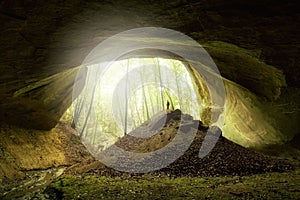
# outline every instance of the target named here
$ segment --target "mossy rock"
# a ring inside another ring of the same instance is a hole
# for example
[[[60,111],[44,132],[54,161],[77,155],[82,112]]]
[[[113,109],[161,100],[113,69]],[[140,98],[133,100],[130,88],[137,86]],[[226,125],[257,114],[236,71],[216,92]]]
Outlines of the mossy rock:
[[[267,64],[259,58],[261,53],[261,50],[248,50],[229,43],[218,41],[212,41],[214,42],[209,42],[203,45],[207,50],[210,54],[214,60],[222,76],[241,85],[245,87],[251,91],[270,100],[278,99],[281,93],[281,89],[286,86],[286,82],[285,77],[282,71],[272,66]]]

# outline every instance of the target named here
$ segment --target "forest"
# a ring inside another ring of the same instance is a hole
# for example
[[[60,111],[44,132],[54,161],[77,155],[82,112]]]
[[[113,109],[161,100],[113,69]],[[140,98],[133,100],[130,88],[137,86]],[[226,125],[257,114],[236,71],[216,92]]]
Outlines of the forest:
[[[73,103],[62,118],[62,120],[72,122],[80,132],[80,136],[87,143],[100,151],[113,144],[120,138],[138,127],[161,112],[179,109],[183,112],[188,114],[199,120],[201,111],[200,98],[196,91],[196,81],[184,63],[178,60],[159,58],[133,58],[125,60],[121,60],[113,63],[105,69],[101,69],[101,64],[89,66],[87,77],[88,82],[85,86],[85,90]],[[88,78],[96,74],[96,78]]]

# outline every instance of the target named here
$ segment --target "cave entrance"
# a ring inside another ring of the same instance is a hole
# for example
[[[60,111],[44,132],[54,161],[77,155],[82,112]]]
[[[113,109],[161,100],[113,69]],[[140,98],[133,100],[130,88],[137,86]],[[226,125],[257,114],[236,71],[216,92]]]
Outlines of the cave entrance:
[[[197,78],[192,68],[188,68],[186,64],[179,60],[167,58],[156,57],[154,58],[131,58],[119,60],[111,63],[105,69],[101,69],[101,64],[92,65],[87,67],[85,87],[61,119],[75,122],[76,127],[80,127],[80,135],[84,142],[93,146],[97,145],[103,149],[115,143],[119,138],[135,129],[152,118],[164,112],[169,112],[172,110],[180,109],[183,113],[191,115],[195,119],[201,120],[201,114],[205,109],[202,108],[203,102],[203,91],[199,96],[199,77]]]
[[[195,119],[199,119],[207,126],[217,126],[222,127],[224,120],[225,89],[219,72],[214,62],[205,49],[194,40],[183,34],[169,29],[153,27],[147,27],[128,30],[108,38],[99,44],[86,56],[78,73],[73,88],[73,101],[74,123],[79,131],[82,142],[86,145],[100,144],[104,148],[112,144],[125,134],[130,134],[132,130],[161,112],[165,112],[169,109],[180,109],[183,113],[191,115]]]

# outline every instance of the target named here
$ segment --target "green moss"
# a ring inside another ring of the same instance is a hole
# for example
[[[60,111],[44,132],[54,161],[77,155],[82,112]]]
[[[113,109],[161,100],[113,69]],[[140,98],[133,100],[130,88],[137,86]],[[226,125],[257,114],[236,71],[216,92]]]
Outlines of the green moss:
[[[233,44],[228,43],[221,41],[211,41],[201,45],[205,48],[218,48],[223,50],[224,51],[230,51],[235,53],[238,52],[240,54],[244,54],[249,55],[253,57],[259,58],[261,56],[262,50],[258,49],[251,50],[245,49]]]
[[[235,45],[219,41],[212,41],[214,42],[209,42],[203,45],[207,50],[213,59],[221,73],[222,77],[224,77],[241,85],[245,87],[251,91],[261,96],[266,97],[270,100],[278,99],[281,93],[281,88],[286,87],[285,77],[282,71],[274,67],[267,64],[259,58],[262,50],[249,50],[239,47]]]
[[[58,181],[54,183],[53,182],[53,187],[57,188],[70,186],[71,185],[76,181],[76,177],[70,175],[66,175],[66,176],[62,178]]]
[[[300,184],[300,170],[283,173],[270,173],[245,177],[226,177],[204,178],[193,178],[189,177],[173,178],[160,178],[149,175],[141,177],[134,177],[130,179],[113,178],[92,176],[79,177],[71,176],[66,176],[51,184],[49,187],[63,195],[63,199],[150,199],[203,199],[207,198],[216,199],[230,199],[251,198],[278,199],[282,198],[293,199],[297,199],[300,194],[299,188]]]

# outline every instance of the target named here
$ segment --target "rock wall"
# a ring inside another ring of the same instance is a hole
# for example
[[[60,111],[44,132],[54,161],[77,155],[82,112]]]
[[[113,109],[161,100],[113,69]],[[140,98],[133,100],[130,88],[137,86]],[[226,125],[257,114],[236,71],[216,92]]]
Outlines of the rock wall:
[[[292,0],[288,2],[278,1],[241,0],[183,1],[179,0],[145,1],[132,0],[128,1],[119,0],[113,1],[56,0],[44,2],[27,0],[1,0],[0,5],[0,66],[1,70],[0,79],[0,150],[1,160],[0,174],[11,177],[22,176],[20,170],[42,168],[67,164],[65,152],[61,150],[61,142],[60,135],[51,129],[56,125],[60,117],[71,103],[72,86],[77,68],[89,52],[99,43],[111,35],[133,28],[151,26],[170,28],[185,33],[204,45],[216,62],[223,76],[229,81],[225,81],[227,92],[227,115],[224,133],[227,138],[246,146],[282,142],[299,133],[298,123],[300,119],[299,80],[300,73],[299,66],[300,38],[299,1]],[[49,131],[32,131],[32,129],[43,129]]]
[[[272,65],[284,71],[288,86],[298,87],[299,43],[299,16],[296,8],[299,2],[292,0],[287,4],[280,1],[238,1],[234,0],[220,1],[139,1],[135,0],[127,1],[85,1],[81,0],[71,1],[64,1],[56,0],[49,2],[17,1],[3,0],[0,4],[0,18],[1,22],[0,41],[0,65],[3,72],[0,76],[0,107],[3,111],[0,116],[0,122],[42,129],[51,129],[55,124],[63,112],[70,103],[69,93],[72,74],[67,75],[66,84],[61,84],[64,76],[70,69],[78,67],[86,56],[97,44],[113,34],[136,27],[155,26],[169,28],[180,31],[203,43],[210,41],[225,41],[252,50],[257,57],[255,62],[253,56],[240,55],[240,49],[236,49],[233,45],[224,45],[219,49],[221,42],[208,44],[208,49],[217,63],[225,77],[246,87],[256,94],[265,96],[269,98],[278,98],[283,81],[281,72],[268,66]],[[40,116],[36,116],[36,109],[26,109],[15,97],[29,98],[24,102],[36,102],[39,112],[45,113]],[[37,126],[31,122],[39,118],[44,122]],[[232,64],[223,68],[223,62]],[[268,89],[273,85],[277,86],[272,90]],[[19,124],[15,121],[25,121]],[[10,113],[17,118],[10,117]],[[262,73],[261,69],[267,69]]]
[[[21,178],[25,176],[27,171],[34,170],[41,170],[61,166],[68,166],[80,161],[90,154],[84,150],[83,146],[80,142],[79,138],[75,136],[75,131],[68,126],[60,123],[56,127],[49,131],[42,131],[31,129],[25,129],[14,126],[2,126],[0,129],[0,184],[2,180],[11,180]]]

